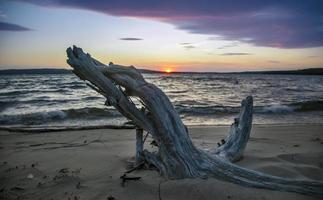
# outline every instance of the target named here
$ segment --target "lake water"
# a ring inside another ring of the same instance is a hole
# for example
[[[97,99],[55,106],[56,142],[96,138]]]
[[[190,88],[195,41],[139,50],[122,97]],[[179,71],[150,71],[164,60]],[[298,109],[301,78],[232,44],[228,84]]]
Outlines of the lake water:
[[[244,74],[205,74],[144,74],[146,80],[159,86],[169,97],[186,125],[218,125],[231,124],[234,117],[238,114],[241,100],[251,94],[254,98],[254,124],[310,123],[323,123],[323,77],[319,76]],[[113,125],[121,125],[127,121],[113,108],[104,106],[105,99],[91,89],[82,81],[72,74],[55,74],[31,75],[0,75],[0,126],[30,126],[34,127],[43,126],[61,126],[68,127],[72,126]]]

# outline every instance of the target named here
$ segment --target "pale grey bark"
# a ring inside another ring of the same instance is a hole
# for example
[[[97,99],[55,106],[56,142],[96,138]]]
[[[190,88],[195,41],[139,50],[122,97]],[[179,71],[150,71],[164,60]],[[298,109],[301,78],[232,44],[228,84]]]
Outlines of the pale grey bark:
[[[135,165],[137,165],[141,163],[142,161],[143,145],[143,129],[139,128],[136,128],[136,150],[135,161]]]
[[[241,159],[245,148],[249,139],[250,134],[252,125],[253,100],[252,96],[249,96],[241,102],[241,110],[238,118],[235,118],[234,122],[231,126],[229,134],[225,140],[224,139],[225,143],[219,147],[216,147],[208,151],[210,154],[219,156],[219,157],[231,162],[235,162]]]
[[[194,146],[190,138],[186,128],[167,96],[155,85],[146,82],[141,74],[133,66],[129,67],[111,64],[107,66],[92,58],[89,54],[85,54],[79,47],[67,48],[68,64],[74,69],[73,72],[83,80],[87,81],[90,86],[101,94],[107,98],[106,104],[113,106],[123,115],[133,122],[137,126],[149,132],[158,145],[158,152],[153,152],[143,151],[143,156],[145,161],[157,167],[161,174],[168,178],[175,178],[213,177],[246,186],[293,192],[320,197],[323,197],[323,182],[296,180],[273,176],[239,167],[229,162],[240,159],[249,137],[252,119],[252,98],[248,96],[242,104],[242,110],[238,122],[233,125],[225,145],[217,150],[213,150],[209,152],[200,149]],[[130,96],[136,96],[141,100],[145,109],[138,109],[135,104],[131,101]]]

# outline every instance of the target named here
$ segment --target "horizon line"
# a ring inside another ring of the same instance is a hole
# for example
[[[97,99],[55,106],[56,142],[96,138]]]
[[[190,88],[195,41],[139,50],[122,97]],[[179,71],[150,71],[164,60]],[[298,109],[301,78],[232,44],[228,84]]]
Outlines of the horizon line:
[[[322,72],[323,74],[323,67],[309,67],[309,68],[289,69],[283,70],[285,69],[279,70],[254,70],[234,71],[175,71],[169,72],[158,70],[154,70],[143,68],[135,68],[138,70],[142,71],[142,73],[163,73],[167,74],[180,73],[217,73],[221,74],[240,73],[255,73],[278,72],[276,73],[283,72],[297,72],[313,70],[322,70],[321,74]],[[29,70],[58,70],[71,71],[72,73],[72,69],[66,68],[50,68],[43,67],[45,68],[14,68],[0,69],[0,73],[2,71],[7,71],[14,70],[12,71]]]

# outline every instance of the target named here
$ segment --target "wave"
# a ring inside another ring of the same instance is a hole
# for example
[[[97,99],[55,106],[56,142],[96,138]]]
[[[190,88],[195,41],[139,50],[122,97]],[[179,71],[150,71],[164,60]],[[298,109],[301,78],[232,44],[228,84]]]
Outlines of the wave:
[[[323,101],[318,100],[316,101],[306,101],[288,104],[286,105],[274,105],[258,106],[254,106],[254,113],[257,114],[286,114],[294,112],[320,111],[322,111],[323,109]],[[179,114],[188,115],[209,115],[234,114],[239,113],[240,109],[240,107],[227,106],[216,106],[218,105],[212,106],[193,106],[185,105],[181,104],[183,105],[176,105],[175,107]]]
[[[98,96],[87,96],[81,99],[86,101],[88,100],[92,100],[90,101],[94,100],[103,99],[104,101],[104,97]]]
[[[7,97],[14,97],[28,94],[28,95],[48,93],[59,93],[64,94],[68,92],[69,92],[68,88],[63,88],[51,87],[53,88],[41,89],[34,89],[18,90],[2,92],[1,91],[0,96]]]
[[[294,107],[295,111],[305,112],[308,111],[312,111],[323,110],[323,100],[316,100],[312,101],[306,101],[294,103],[291,104],[292,107]]]
[[[186,115],[207,115],[226,114],[231,114],[238,113],[240,108],[238,107],[232,107],[214,106],[194,106],[194,107],[182,105],[176,105],[175,108],[179,114]]]
[[[11,115],[1,115],[0,118],[0,124],[3,125],[23,124],[26,125],[35,125],[42,124],[46,121],[47,122],[51,122],[61,120],[66,118],[66,113],[65,113],[62,111],[52,111],[48,112],[40,112],[23,114]]]
[[[294,112],[294,109],[292,107],[285,105],[271,105],[269,106],[264,106],[266,107],[262,106],[256,107],[254,109],[254,113],[264,114],[269,113],[278,113],[280,114]]]
[[[86,121],[108,119],[118,119],[123,116],[114,109],[110,108],[84,107],[85,108],[71,109],[59,110],[39,112],[29,113],[25,113],[13,115],[8,114],[0,115],[0,125],[13,125],[17,124],[26,125],[38,125],[46,123],[49,124],[49,123],[72,120],[81,121]],[[175,108],[179,114],[183,117],[205,116],[214,116],[235,115],[240,112],[240,106],[224,106],[220,105],[210,106],[204,105],[194,106],[187,104],[180,104],[180,102],[176,102]],[[271,114],[290,114],[294,112],[301,112],[318,111],[323,110],[323,101],[317,100],[319,101],[308,101],[293,103],[285,105],[276,105],[258,106],[254,106],[254,114],[270,115]],[[1,102],[1,106],[8,106],[10,105],[3,102]]]
[[[114,109],[104,108],[88,107],[84,107],[86,108],[75,109],[71,109],[63,111],[71,118],[82,118],[84,117],[89,118],[108,117],[120,117],[121,115],[119,112]]]
[[[0,112],[1,112],[7,108],[12,106],[16,104],[16,102],[14,101],[0,101]]]
[[[75,102],[79,100],[77,99],[55,99],[51,100],[50,97],[45,96],[41,96],[34,99],[26,100],[16,100],[19,98],[11,98],[10,101],[7,97],[4,101],[0,101],[0,111],[1,111],[19,104],[20,105],[24,105],[29,104],[41,106],[44,105],[49,105],[62,104],[66,103]]]
[[[66,120],[74,120],[72,119],[87,120],[107,118],[122,117],[116,110],[112,109],[103,108],[89,107],[84,108],[76,109],[59,110],[44,112],[40,112],[28,113],[12,115],[0,115],[0,125],[12,125],[16,124],[31,125],[35,125],[44,124],[44,122],[48,123],[61,121]]]
[[[165,90],[165,93],[179,94],[184,93],[184,94],[188,92],[188,90]]]
[[[26,94],[30,93],[30,91],[22,91],[16,90],[14,91],[2,92],[1,91],[0,96],[14,96]]]
[[[71,85],[66,87],[68,87],[68,88],[73,89],[83,89],[87,87],[85,84],[85,86],[83,85]],[[65,87],[67,86],[63,86]]]

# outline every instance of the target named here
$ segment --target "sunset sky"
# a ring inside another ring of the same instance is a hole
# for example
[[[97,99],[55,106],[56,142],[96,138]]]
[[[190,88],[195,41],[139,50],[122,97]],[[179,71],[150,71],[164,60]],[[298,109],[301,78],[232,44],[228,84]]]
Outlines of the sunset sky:
[[[246,0],[242,1],[230,0],[211,0],[207,1],[199,0],[145,0],[141,1],[129,0],[110,1],[58,0],[46,0],[6,1],[0,0],[0,69],[17,68],[67,68],[65,49],[74,44],[81,47],[93,56],[106,63],[112,62],[124,65],[133,65],[137,67],[156,70],[191,71],[232,71],[297,69],[313,67],[323,67],[323,0],[286,0],[278,1]]]

